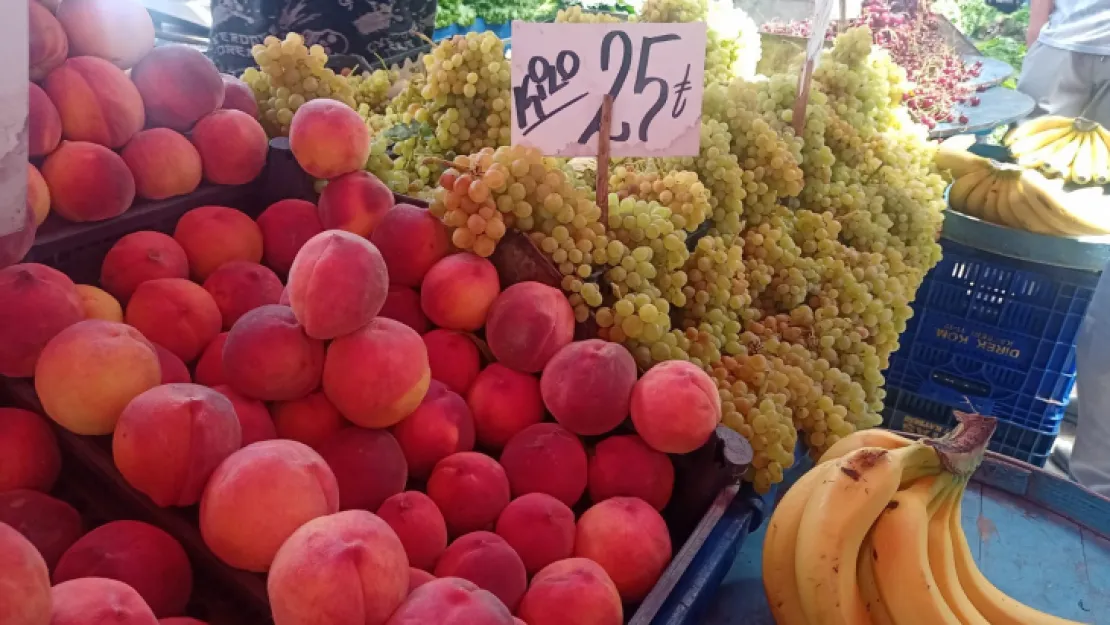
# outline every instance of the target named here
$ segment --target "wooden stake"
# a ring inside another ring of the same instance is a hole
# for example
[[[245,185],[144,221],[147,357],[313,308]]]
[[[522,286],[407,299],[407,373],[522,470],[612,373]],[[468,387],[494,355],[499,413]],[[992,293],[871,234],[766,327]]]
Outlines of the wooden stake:
[[[608,188],[610,145],[610,135],[612,120],[613,97],[607,93],[603,96],[600,124],[598,145],[596,190],[597,200],[601,213],[601,222],[608,230]]]
[[[801,137],[804,128],[809,92],[816,59],[808,59],[803,67],[798,86],[796,99],[794,105],[792,115],[792,126],[795,132],[795,136]]]
[[[839,20],[837,26],[837,34],[843,33],[847,26],[848,22],[847,17],[846,6],[847,0],[839,0]]]

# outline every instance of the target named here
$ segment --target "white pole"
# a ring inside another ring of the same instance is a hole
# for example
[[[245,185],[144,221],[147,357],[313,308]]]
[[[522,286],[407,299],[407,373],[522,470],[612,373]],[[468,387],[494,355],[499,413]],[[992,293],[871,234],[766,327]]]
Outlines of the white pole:
[[[5,59],[0,65],[0,237],[22,229],[25,222],[28,149],[27,142],[29,42],[28,2],[36,0],[15,0],[9,12],[0,21],[0,58]]]

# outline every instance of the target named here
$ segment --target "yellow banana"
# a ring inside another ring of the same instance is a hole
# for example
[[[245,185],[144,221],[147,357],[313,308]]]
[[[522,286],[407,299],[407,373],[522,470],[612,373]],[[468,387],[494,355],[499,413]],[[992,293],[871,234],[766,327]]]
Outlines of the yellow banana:
[[[999,219],[999,223],[1015,229],[1025,230],[1027,229],[1020,220],[1016,217],[1011,197],[1017,184],[1017,179],[1013,180],[1006,180],[1006,189],[1000,190],[997,205],[997,211]]]
[[[1028,155],[1043,149],[1049,145],[1070,135],[1074,131],[1070,125],[1066,127],[1056,128],[1028,136],[1009,145],[1011,153],[1018,157]]]
[[[963,212],[967,212],[967,201],[968,197],[978,184],[991,175],[989,168],[984,170],[977,170],[956,178],[949,191],[949,204],[954,209]]]
[[[951,517],[966,486],[966,480],[959,480],[944,496],[936,512],[929,520],[928,535],[928,561],[937,587],[944,600],[963,625],[991,625],[975,607],[961,586],[955,566],[951,534]]]
[[[1101,126],[1096,124],[1096,131],[1098,135],[1098,141],[1092,140],[1092,149],[1094,153],[1093,162],[1093,170],[1094,182],[1101,185],[1110,182],[1110,132]]]
[[[1080,139],[1080,144],[1070,168],[1064,174],[1066,179],[1079,184],[1086,184],[1090,183],[1093,177],[1093,156],[1091,148],[1091,140],[1100,140],[1097,133],[1093,130],[1088,132],[1083,133]]]
[[[1034,190],[1030,180],[1035,175],[1040,176],[1039,172],[1028,170],[1019,181],[1023,197],[1031,208],[1033,213],[1051,228],[1055,232],[1065,236],[1077,236],[1089,234],[1087,230],[1070,218],[1046,204],[1041,195]]]
[[[867,531],[901,485],[940,471],[940,459],[935,449],[923,444],[917,444],[891,451],[875,448],[862,448],[824,466],[829,467],[815,488],[801,517],[795,556],[798,593],[803,612],[809,625],[867,625],[870,621],[857,583],[856,572],[859,551]]]
[[[1069,235],[1104,235],[1110,233],[1110,215],[1104,210],[1105,205],[1088,205],[1094,197],[1081,195],[1086,191],[1071,193],[1065,196],[1060,188],[1060,183],[1048,180],[1037,172],[1030,170],[1022,173],[1023,187],[1026,191],[1026,196],[1035,207],[1043,207],[1054,225],[1058,225]],[[1101,189],[1091,188],[1092,193],[1101,194]]]
[[[956,179],[971,172],[988,167],[990,160],[972,153],[967,150],[975,141],[974,135],[957,135],[941,143],[934,157],[934,161],[939,169],[951,171],[952,178]]]
[[[866,537],[860,551],[857,564],[857,577],[861,595],[873,625],[896,625],[882,599],[878,586],[873,564],[874,556],[874,551],[871,541],[871,533],[869,532]]]
[[[1046,221],[1038,211],[1033,208],[1025,196],[1022,185],[1022,181],[1018,178],[1010,188],[1008,208],[1018,224],[1016,227],[1031,232],[1048,235],[1064,234]]]
[[[1002,191],[1007,190],[1008,181],[996,175],[991,186],[988,191],[983,204],[982,217],[988,221],[997,224],[1001,223],[1001,219],[997,208]]]
[[[1041,168],[1057,177],[1062,177],[1066,178],[1073,162],[1080,149],[1082,133],[1077,132],[1070,136],[1069,143],[1061,148],[1053,155],[1044,161]]]
[[[966,213],[979,218],[984,218],[984,209],[987,196],[990,190],[994,185],[996,179],[992,171],[992,175],[980,181],[967,197],[966,204]]]
[[[1065,127],[1070,129],[1074,123],[1074,119],[1060,116],[1042,116],[1022,123],[1017,128],[1010,132],[1005,141],[1006,145],[1010,145],[1024,137],[1043,132],[1052,129]]]
[[[913,441],[890,430],[878,428],[868,428],[870,429],[859,430],[839,440],[827,449],[817,462],[821,464],[842,457],[855,450],[866,447],[876,447],[891,450],[911,445]]]
[[[1074,130],[1070,130],[1065,135],[1057,139],[1037,150],[1018,154],[1016,159],[1018,164],[1024,167],[1039,167],[1055,156],[1061,150],[1070,144],[1071,140],[1075,134]]]
[[[774,620],[779,625],[806,625],[805,616],[801,608],[797,585],[795,559],[798,529],[803,511],[813,491],[831,465],[821,465],[807,472],[788,490],[775,508],[768,525],[764,541],[762,561],[763,585]]]

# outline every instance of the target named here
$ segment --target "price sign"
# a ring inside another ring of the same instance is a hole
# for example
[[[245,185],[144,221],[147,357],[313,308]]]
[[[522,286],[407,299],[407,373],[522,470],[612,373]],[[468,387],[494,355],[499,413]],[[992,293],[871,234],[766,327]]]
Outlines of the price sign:
[[[513,112],[512,143],[540,148],[546,156],[597,156],[604,95],[609,94],[613,101],[610,143],[611,156],[694,156],[699,151],[706,36],[705,23],[664,24],[648,23],[618,24],[512,23],[512,100]]]

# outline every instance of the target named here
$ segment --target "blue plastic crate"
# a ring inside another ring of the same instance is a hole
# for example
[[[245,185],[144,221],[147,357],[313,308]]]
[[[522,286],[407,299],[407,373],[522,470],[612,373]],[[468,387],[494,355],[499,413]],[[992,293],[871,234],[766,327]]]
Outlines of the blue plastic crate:
[[[1034,431],[1056,433],[1075,383],[1075,340],[1098,279],[1098,273],[1003,257],[942,238],[943,260],[925,277],[899,349],[892,357],[886,383],[952,407],[991,415]]]
[[[931,437],[938,437],[953,429],[957,423],[952,406],[888,385],[885,407],[882,415],[884,427]],[[1048,458],[1059,429],[1048,432],[1043,432],[1000,420],[989,444],[989,449],[1042,468]]]

